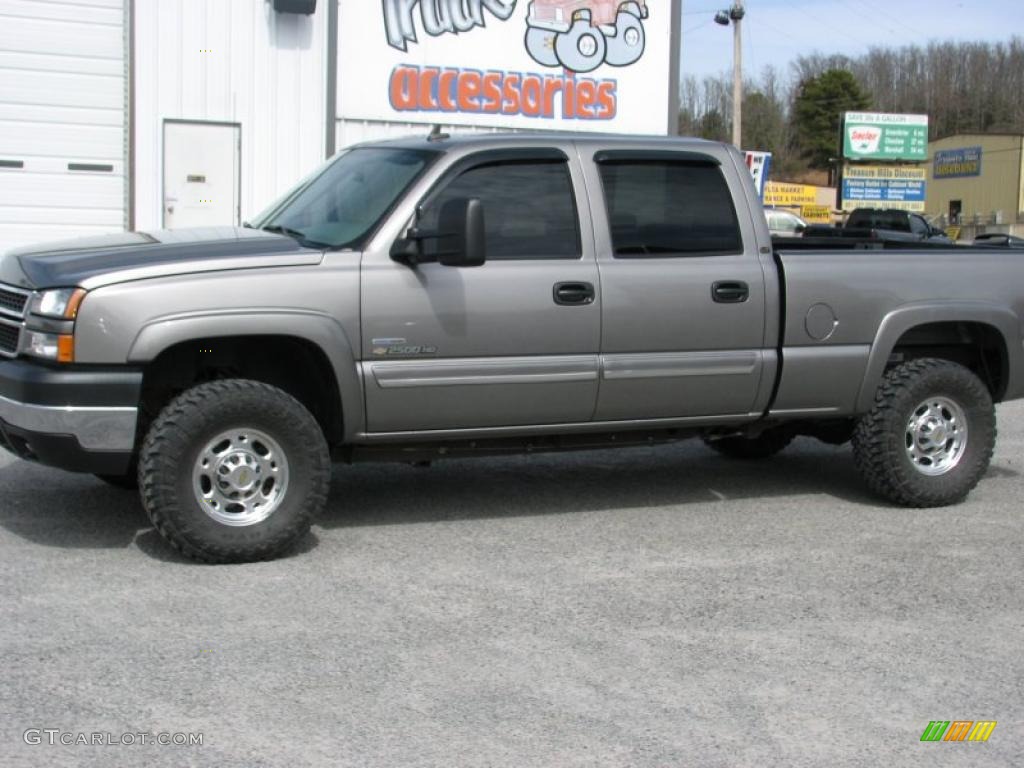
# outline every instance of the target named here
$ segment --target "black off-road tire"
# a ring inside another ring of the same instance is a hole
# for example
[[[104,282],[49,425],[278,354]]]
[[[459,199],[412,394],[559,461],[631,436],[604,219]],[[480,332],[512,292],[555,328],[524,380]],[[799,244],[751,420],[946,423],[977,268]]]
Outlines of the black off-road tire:
[[[306,408],[286,392],[258,381],[227,379],[197,385],[172,400],[152,423],[141,449],[139,463],[139,482],[143,504],[155,528],[175,549],[191,559],[209,563],[247,562],[271,559],[289,549],[308,532],[310,525],[326,504],[331,472],[329,449],[320,426]],[[288,460],[289,482],[279,505],[265,520],[242,526],[225,525],[206,512],[194,493],[193,470],[205,446],[223,431],[259,430],[276,441]]]
[[[890,501],[905,507],[931,507],[951,505],[962,501],[986,473],[993,453],[996,435],[995,409],[988,389],[976,375],[964,366],[942,359],[923,358],[902,364],[890,370],[877,391],[872,409],[859,420],[852,439],[855,464],[870,489]],[[908,453],[908,426],[916,408],[930,398],[949,398],[962,409],[967,428],[967,438],[960,460],[944,474],[929,476],[918,470]]]
[[[135,491],[139,489],[137,471],[133,471],[123,475],[116,475],[98,474],[94,476],[111,486],[124,490],[130,490]]]
[[[766,430],[756,437],[731,436],[715,439],[704,437],[704,444],[721,454],[730,458],[742,460],[759,460],[771,457],[785,449],[793,440],[795,436],[792,432],[779,428]]]

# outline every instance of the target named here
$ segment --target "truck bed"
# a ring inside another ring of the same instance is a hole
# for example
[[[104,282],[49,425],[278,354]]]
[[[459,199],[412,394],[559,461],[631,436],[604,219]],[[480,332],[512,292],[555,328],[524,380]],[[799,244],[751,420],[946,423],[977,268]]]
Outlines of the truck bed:
[[[863,391],[863,381],[877,381],[888,361],[891,351],[909,328],[927,325],[941,332],[933,343],[940,344],[944,334],[973,322],[1002,329],[1012,348],[1006,350],[1008,370],[1017,371],[1023,356],[1019,318],[1024,316],[1024,249],[1016,249],[831,239],[793,238],[774,240],[774,258],[779,270],[782,289],[781,371],[777,395],[770,411],[773,415],[842,416],[864,411],[874,391]],[[1018,374],[1005,382],[1005,398],[1020,396],[1024,385]],[[929,337],[920,335],[912,341],[927,346]],[[851,250],[862,251],[842,259]]]

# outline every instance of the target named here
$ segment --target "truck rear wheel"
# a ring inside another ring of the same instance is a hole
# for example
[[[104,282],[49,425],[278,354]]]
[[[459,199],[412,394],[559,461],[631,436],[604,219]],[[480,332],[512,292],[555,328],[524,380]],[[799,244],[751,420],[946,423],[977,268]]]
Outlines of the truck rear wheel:
[[[756,437],[732,436],[714,439],[710,438],[704,438],[705,445],[730,458],[748,460],[766,459],[780,452],[790,444],[795,436],[791,431],[776,428],[766,430]]]
[[[995,411],[989,391],[981,380],[967,368],[946,360],[925,358],[905,363],[892,369],[879,387],[872,410],[859,420],[852,439],[855,462],[866,483],[874,492],[899,505],[913,507],[943,506],[960,502],[975,487],[987,470],[993,452],[996,433]]]
[[[139,483],[146,512],[161,535],[175,548],[190,558],[210,563],[241,562],[270,559],[285,551],[307,533],[312,521],[325,505],[331,474],[329,450],[319,424],[302,404],[280,389],[250,380],[220,380],[199,385],[174,398],[154,421],[142,446],[139,464]]]

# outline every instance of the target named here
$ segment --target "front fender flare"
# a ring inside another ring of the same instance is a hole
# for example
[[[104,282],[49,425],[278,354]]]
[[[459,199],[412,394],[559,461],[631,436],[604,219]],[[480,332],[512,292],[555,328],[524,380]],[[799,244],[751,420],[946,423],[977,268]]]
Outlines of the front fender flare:
[[[287,336],[301,339],[317,346],[328,359],[336,378],[342,402],[345,442],[350,441],[356,434],[365,431],[364,396],[356,362],[356,353],[343,327],[331,316],[323,313],[286,309],[270,309],[257,312],[249,310],[216,310],[155,318],[142,327],[129,348],[128,362],[144,364],[156,359],[163,351],[177,344],[196,339],[247,336]]]

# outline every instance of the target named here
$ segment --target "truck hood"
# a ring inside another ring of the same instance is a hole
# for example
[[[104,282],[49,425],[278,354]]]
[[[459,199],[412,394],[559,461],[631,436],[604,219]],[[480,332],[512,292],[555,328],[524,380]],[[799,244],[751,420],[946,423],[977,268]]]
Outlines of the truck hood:
[[[30,246],[9,250],[0,262],[0,281],[30,289],[79,286],[90,289],[113,283],[207,271],[315,264],[322,260],[322,251],[301,246],[290,237],[253,229],[233,227],[205,228],[119,233]]]

